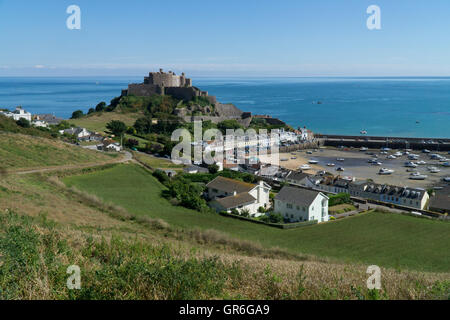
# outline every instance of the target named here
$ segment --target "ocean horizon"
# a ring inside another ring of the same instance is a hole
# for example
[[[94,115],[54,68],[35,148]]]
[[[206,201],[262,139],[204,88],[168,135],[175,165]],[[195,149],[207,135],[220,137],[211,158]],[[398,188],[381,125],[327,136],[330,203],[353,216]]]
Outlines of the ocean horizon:
[[[242,110],[258,114],[267,114],[280,119],[294,127],[306,127],[317,133],[332,134],[359,135],[361,130],[366,130],[368,135],[435,138],[450,138],[450,77],[192,77],[194,85],[214,96],[222,103],[232,103]],[[85,112],[101,101],[108,102],[121,94],[121,90],[127,88],[128,83],[139,83],[143,81],[144,76],[98,77],[93,76],[75,77],[0,77],[0,108],[12,109],[20,105],[33,114],[51,113],[64,118],[69,118],[73,111],[80,109]]]

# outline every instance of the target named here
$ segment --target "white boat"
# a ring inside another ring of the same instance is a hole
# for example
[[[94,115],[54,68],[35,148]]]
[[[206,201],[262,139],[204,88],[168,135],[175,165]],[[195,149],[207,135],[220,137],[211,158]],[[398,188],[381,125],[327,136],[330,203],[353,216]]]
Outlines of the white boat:
[[[433,167],[431,168],[429,168],[430,173],[439,173],[441,170],[437,168]]]
[[[446,182],[450,182],[450,177],[444,177],[443,180],[444,181]]]
[[[402,152],[398,151],[392,155],[396,156],[394,157],[401,157],[403,155]]]
[[[299,169],[303,170],[307,170],[311,169],[311,166],[307,165],[309,164],[305,164],[299,167]]]
[[[429,176],[420,174],[420,172],[414,172],[413,174],[412,172],[409,178],[409,179],[416,180],[424,180]]]
[[[426,165],[427,163],[425,161],[421,160],[419,161],[415,164],[422,165]]]
[[[328,163],[327,166],[332,167],[336,166],[335,165],[334,163]]]
[[[337,169],[336,167],[336,171],[342,171],[346,170],[342,167],[338,167]]]
[[[318,161],[316,160],[309,160],[308,162],[311,164],[318,164]]]
[[[389,159],[396,159],[396,156],[394,155],[390,155],[385,158]]]
[[[423,153],[430,153],[430,150],[426,149],[422,150]]]
[[[361,130],[360,133],[361,134],[365,135],[366,133],[367,135],[367,131],[365,130]]]
[[[379,171],[379,174],[382,175],[389,175],[395,172],[394,170],[385,168],[381,168]]]
[[[414,168],[418,167],[416,166],[418,165],[410,161],[409,162],[405,162],[404,166],[407,167]]]
[[[290,159],[286,158],[282,158],[279,160],[284,161],[288,161]]]
[[[414,154],[409,154],[408,157],[408,159],[413,160],[418,160],[419,156]]]
[[[362,147],[361,146],[360,151],[366,151],[369,149],[366,147]]]
[[[450,160],[446,158],[442,158],[438,160],[440,161],[438,162],[447,162]]]
[[[337,158],[336,160],[342,162],[346,160],[343,158]]]

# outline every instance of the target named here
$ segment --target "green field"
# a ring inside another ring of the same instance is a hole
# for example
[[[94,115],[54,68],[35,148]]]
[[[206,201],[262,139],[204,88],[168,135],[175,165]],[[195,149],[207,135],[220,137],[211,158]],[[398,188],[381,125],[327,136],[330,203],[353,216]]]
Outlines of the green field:
[[[277,246],[294,252],[334,258],[344,262],[359,262],[387,267],[427,271],[448,272],[450,268],[450,256],[448,248],[450,229],[449,223],[394,214],[372,213],[318,225],[288,230],[282,230],[228,218],[213,214],[203,214],[180,207],[174,207],[160,196],[163,186],[144,169],[134,165],[118,165],[112,168],[84,175],[66,177],[64,183],[97,195],[107,201],[112,202],[124,207],[133,213],[163,219],[172,225],[185,228],[216,229],[235,237],[255,241],[267,247]]]
[[[90,150],[86,150],[57,140],[18,134],[0,133],[0,167],[7,169],[39,168],[52,166],[69,165],[76,165],[86,163],[102,162],[111,160],[111,156]]]

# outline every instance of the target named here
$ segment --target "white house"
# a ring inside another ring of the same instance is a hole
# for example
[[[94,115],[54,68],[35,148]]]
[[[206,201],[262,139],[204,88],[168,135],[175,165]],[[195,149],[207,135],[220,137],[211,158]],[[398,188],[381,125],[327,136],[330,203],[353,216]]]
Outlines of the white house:
[[[322,193],[306,189],[288,186],[284,186],[281,190],[275,197],[274,211],[281,214],[285,220],[292,222],[296,222],[317,220],[319,222],[324,222],[329,220],[328,209],[328,197]]]
[[[28,112],[23,109],[23,108],[19,106],[20,107],[16,107],[15,111],[11,112],[8,112],[0,111],[0,113],[7,117],[11,118],[16,121],[23,118],[31,122],[32,115]]]
[[[75,135],[77,139],[78,138],[82,138],[90,136],[92,134],[87,129],[78,127],[79,128],[72,128],[58,131],[61,133],[59,134],[64,134]]]
[[[48,123],[42,120],[36,119],[34,120],[33,120],[31,124],[36,127],[39,127],[48,128]]]
[[[240,212],[244,210],[248,210],[250,215],[255,216],[263,215],[257,211],[261,207],[268,209],[270,205],[269,194],[271,187],[261,180],[257,185],[219,176],[206,185],[208,194],[207,195],[210,200],[209,205],[218,211],[224,211],[231,212],[234,208]]]

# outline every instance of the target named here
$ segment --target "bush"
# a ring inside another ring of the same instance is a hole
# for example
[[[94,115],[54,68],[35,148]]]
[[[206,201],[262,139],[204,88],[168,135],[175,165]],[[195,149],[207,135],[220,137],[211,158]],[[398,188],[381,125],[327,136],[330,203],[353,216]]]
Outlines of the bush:
[[[346,193],[340,193],[338,194],[329,196],[329,207],[342,204],[351,203],[350,195]]]
[[[83,117],[84,114],[82,110],[77,110],[73,112],[72,115],[71,119],[77,119]]]
[[[17,125],[18,125],[23,128],[30,128],[31,126],[30,121],[28,121],[28,120],[24,118],[20,118],[20,119],[16,121]]]
[[[157,178],[159,182],[165,185],[170,181],[170,179],[166,174],[164,171],[158,169],[154,171],[152,175],[156,178]]]

